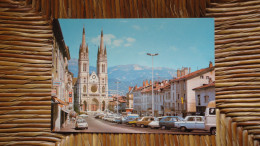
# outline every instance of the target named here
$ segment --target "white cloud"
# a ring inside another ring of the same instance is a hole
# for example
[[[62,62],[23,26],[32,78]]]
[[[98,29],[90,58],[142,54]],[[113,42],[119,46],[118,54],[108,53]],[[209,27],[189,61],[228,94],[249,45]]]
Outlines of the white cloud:
[[[117,38],[112,34],[104,34],[104,43],[107,45],[111,45],[113,40],[113,39]],[[100,43],[100,36],[98,36],[91,39],[92,44],[93,43],[97,45],[101,44]]]
[[[169,49],[173,51],[177,51],[179,49],[174,46],[170,46]]]
[[[192,50],[190,51],[197,52],[197,48],[193,46],[188,49]]]
[[[117,47],[121,46],[121,44],[125,41],[121,39],[116,39],[118,40],[114,40],[113,43],[114,46]]]
[[[123,46],[128,47],[132,45],[133,44],[127,43]]]
[[[110,46],[112,48],[123,46],[128,47],[132,45],[132,44],[137,40],[131,37],[126,37],[118,38],[114,35],[112,34],[104,34],[104,41],[105,45]],[[100,45],[100,36],[97,36],[90,39],[90,41],[94,44],[98,46]]]
[[[131,43],[137,41],[133,38],[130,37],[126,38],[127,42]]]
[[[133,25],[132,27],[137,30],[141,30],[141,27],[138,25]]]

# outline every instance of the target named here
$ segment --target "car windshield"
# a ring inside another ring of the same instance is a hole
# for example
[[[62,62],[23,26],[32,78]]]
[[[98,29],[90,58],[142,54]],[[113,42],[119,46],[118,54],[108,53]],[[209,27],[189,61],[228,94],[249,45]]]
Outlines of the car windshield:
[[[80,123],[84,123],[87,122],[83,119],[81,119],[76,122]]]

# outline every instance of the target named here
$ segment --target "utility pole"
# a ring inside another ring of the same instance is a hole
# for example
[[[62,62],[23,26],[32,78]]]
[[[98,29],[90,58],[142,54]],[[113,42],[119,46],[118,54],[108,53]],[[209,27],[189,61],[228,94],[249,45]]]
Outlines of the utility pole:
[[[153,57],[159,55],[158,53],[155,54],[147,53],[148,56],[152,56],[152,115],[154,118],[154,101],[153,88]]]
[[[117,115],[119,115],[118,108],[118,84],[121,82],[116,81],[118,82],[114,82],[117,84]]]

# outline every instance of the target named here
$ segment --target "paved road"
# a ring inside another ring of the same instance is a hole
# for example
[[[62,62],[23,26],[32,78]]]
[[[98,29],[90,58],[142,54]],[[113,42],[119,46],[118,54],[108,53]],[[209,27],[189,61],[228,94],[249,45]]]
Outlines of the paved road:
[[[69,125],[65,128],[61,129],[60,133],[61,132],[82,132],[101,133],[160,133],[179,134],[193,134],[206,135],[210,133],[208,132],[197,130],[195,130],[191,132],[181,132],[176,129],[168,130],[155,129],[147,128],[133,127],[129,125],[113,123],[106,121],[104,121],[100,119],[96,119],[90,116],[91,117],[86,118],[89,128],[85,130],[75,130],[75,126],[74,123],[73,123]]]

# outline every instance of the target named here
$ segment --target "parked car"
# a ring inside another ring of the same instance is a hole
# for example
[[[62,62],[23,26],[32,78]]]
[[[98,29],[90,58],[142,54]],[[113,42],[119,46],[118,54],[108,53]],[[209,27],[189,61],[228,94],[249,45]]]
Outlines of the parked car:
[[[126,119],[125,118],[124,116],[117,116],[116,118],[115,116],[115,121],[114,122],[118,124],[122,124],[122,121]]]
[[[160,120],[159,125],[161,128],[162,129],[170,129],[175,127],[175,122],[183,120],[183,118],[178,116],[166,116],[164,117]]]
[[[148,127],[148,124],[152,121],[154,121],[154,117],[144,116],[146,117],[144,117],[140,120],[136,122],[136,124],[137,126],[142,128],[147,127]]]
[[[205,130],[209,132],[213,135],[217,134],[216,133],[216,111],[215,107],[216,107],[215,101],[210,101],[212,102],[209,102],[206,108],[205,115]]]
[[[132,121],[129,121],[128,124],[131,125],[133,126],[131,127],[136,127],[136,125],[137,127],[136,122],[140,120],[142,118],[136,118]]]
[[[152,128],[151,129],[155,128],[159,128],[161,126],[159,124],[160,120],[164,117],[157,117],[159,118],[155,118],[153,122],[152,120],[148,125],[148,127]]]
[[[131,121],[136,120],[134,119],[139,117],[139,115],[137,114],[128,114],[128,116],[121,122],[124,124],[130,124],[127,122]]]
[[[88,129],[88,124],[85,119],[81,118],[80,118],[76,120],[75,128],[76,130],[79,129]]]
[[[205,128],[204,117],[202,116],[188,116],[182,121],[175,122],[176,129],[177,128],[178,128],[183,132],[187,131],[191,131],[195,129],[204,130],[205,130]]]
[[[79,117],[86,118],[89,116],[85,114],[81,114],[80,116],[79,114]]]

